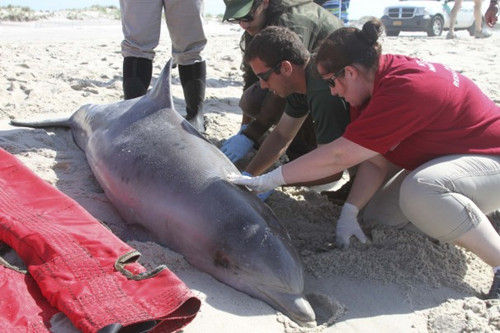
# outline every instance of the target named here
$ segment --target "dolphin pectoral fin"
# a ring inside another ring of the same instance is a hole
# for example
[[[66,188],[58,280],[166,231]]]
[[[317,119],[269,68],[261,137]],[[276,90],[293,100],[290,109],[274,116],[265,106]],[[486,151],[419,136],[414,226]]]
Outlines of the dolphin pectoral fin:
[[[53,119],[47,120],[33,121],[25,120],[27,121],[19,120],[11,120],[10,123],[12,126],[23,127],[39,128],[54,127],[70,127],[71,125],[71,121],[69,117],[64,117],[62,118]]]

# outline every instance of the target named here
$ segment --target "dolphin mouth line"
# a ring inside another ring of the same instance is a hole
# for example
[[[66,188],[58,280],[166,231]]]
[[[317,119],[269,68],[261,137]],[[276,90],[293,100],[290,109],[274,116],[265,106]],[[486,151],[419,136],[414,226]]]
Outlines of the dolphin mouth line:
[[[284,310],[285,310],[286,314],[296,313],[295,312],[290,310],[288,306],[286,306],[285,302],[279,302],[280,299],[285,301],[289,300],[302,299],[308,303],[309,303],[303,294],[301,292],[300,294],[287,292],[277,291],[272,292],[266,291],[259,287],[257,287],[257,290],[263,294],[271,303],[278,305],[278,307]],[[286,296],[284,297],[278,297],[280,296]]]
[[[278,294],[293,295],[299,296],[302,294],[297,294],[296,292],[292,292],[291,290],[283,288],[284,287],[277,286],[270,284],[264,285],[266,284],[258,283],[256,287],[257,289],[268,297],[270,297],[270,294],[274,294],[274,293]],[[262,286],[266,287],[267,290],[271,289],[274,291],[270,292],[265,290],[260,287]]]

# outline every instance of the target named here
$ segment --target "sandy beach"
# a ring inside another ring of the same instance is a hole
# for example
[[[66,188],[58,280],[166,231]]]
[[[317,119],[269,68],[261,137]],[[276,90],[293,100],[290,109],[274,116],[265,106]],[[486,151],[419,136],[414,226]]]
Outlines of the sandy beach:
[[[239,292],[190,266],[180,255],[151,241],[151,236],[139,228],[125,224],[108,201],[87,164],[84,153],[75,145],[69,131],[62,129],[37,130],[9,126],[10,119],[46,119],[70,115],[81,105],[91,103],[110,103],[123,99],[122,86],[121,24],[113,14],[93,11],[62,11],[47,15],[41,14],[36,20],[19,22],[0,14],[0,147],[15,155],[39,176],[78,202],[122,239],[142,253],[141,263],[147,267],[165,264],[185,282],[202,301],[202,307],[194,321],[182,330],[186,333],[211,332],[448,332],[500,332],[500,301],[483,301],[480,296],[488,291],[492,280],[492,269],[471,253],[453,245],[437,243],[422,235],[400,230],[374,228],[367,245],[354,241],[348,251],[334,248],[334,229],[340,208],[325,197],[306,188],[287,188],[278,190],[267,202],[287,229],[303,261],[306,274],[306,293],[317,312],[318,326],[311,328],[301,327],[263,302]],[[242,90],[239,41],[242,31],[238,25],[222,24],[218,18],[206,18],[208,42],[204,55],[207,62],[207,88],[205,106],[206,137],[217,146],[238,130],[241,113],[238,103]],[[446,40],[445,36],[430,38],[423,34],[404,33],[398,37],[382,37],[384,53],[398,53],[442,63],[472,79],[492,99],[500,105],[500,29],[487,39],[474,39],[465,31],[458,31],[458,39]],[[153,82],[170,57],[171,49],[165,24],[153,67]],[[183,114],[184,102],[178,71],[173,70],[172,85],[175,108]],[[500,221],[495,221],[495,228],[500,231]]]

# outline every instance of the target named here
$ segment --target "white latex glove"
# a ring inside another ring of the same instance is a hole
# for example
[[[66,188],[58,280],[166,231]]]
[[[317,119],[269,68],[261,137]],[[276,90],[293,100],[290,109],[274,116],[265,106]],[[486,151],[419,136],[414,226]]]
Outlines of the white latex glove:
[[[357,207],[349,203],[345,203],[341,211],[341,213],[336,226],[336,241],[337,247],[344,248],[348,248],[350,241],[350,237],[354,235],[361,243],[366,243],[367,239],[358,222],[357,217],[359,211]]]
[[[253,177],[243,175],[233,174],[228,174],[228,181],[238,185],[242,185],[246,186],[252,190],[256,192],[265,192],[273,189],[279,186],[286,184],[282,174],[282,168],[281,166],[268,173],[259,176]]]
[[[257,194],[257,197],[263,201],[264,203],[274,191],[274,189],[266,192],[262,192]],[[254,176],[245,171],[243,171],[242,174],[243,176],[247,176],[252,177]]]

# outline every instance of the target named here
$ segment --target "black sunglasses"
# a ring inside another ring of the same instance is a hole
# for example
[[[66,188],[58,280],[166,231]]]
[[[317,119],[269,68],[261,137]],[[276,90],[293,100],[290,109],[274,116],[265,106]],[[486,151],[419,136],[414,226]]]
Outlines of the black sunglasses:
[[[230,23],[235,23],[246,22],[244,23],[252,22],[254,19],[254,12],[252,12],[240,18],[230,18],[226,20]]]
[[[281,60],[278,64],[268,70],[264,72],[258,73],[256,73],[256,76],[260,79],[266,82],[269,80],[270,76],[273,72],[278,72],[281,66],[282,62]]]
[[[330,78],[326,79],[325,80],[330,87],[333,88],[336,86],[335,81],[337,79],[342,75],[344,74],[345,67],[342,68],[331,76]]]

